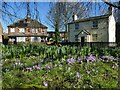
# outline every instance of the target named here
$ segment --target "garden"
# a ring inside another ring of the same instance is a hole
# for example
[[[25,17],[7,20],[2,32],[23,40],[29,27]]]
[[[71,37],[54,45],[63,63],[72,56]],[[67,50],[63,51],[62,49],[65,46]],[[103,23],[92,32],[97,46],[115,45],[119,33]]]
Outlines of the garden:
[[[119,65],[120,51],[120,47],[108,48],[87,47],[71,46],[67,45],[63,46],[59,45],[59,46],[36,45],[1,45],[2,49],[1,53],[2,55],[1,61],[2,67],[2,71],[1,69],[0,73],[2,73],[2,86],[3,90],[9,88],[19,89],[20,88],[38,89],[41,88],[51,88],[55,89],[60,88],[99,88],[97,89],[106,88],[118,88],[119,84],[120,78],[118,78],[119,74]]]

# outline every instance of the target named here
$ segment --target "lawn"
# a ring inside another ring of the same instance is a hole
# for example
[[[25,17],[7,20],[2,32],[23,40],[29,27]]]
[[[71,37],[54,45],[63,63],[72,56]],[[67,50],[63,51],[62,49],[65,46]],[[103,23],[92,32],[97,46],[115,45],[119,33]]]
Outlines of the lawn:
[[[98,89],[105,88],[117,88],[119,79],[118,76],[118,69],[119,65],[118,63],[120,55],[120,49],[119,47],[113,48],[97,48],[70,46],[56,46],[36,45],[25,45],[19,46],[15,45],[7,46],[1,45],[2,49],[2,53],[1,51],[2,57],[2,85],[3,89],[12,88],[16,88],[14,89],[21,88],[32,88],[30,89],[39,88],[100,88]]]

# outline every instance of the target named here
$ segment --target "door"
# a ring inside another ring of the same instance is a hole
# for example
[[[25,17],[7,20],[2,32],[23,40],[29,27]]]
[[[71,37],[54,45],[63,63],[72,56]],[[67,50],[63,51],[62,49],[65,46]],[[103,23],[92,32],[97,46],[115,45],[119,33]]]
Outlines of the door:
[[[85,40],[85,39],[84,35],[82,38],[81,36],[81,45],[83,48]]]
[[[81,42],[83,42],[84,44],[85,40],[85,37],[83,37],[85,36],[81,37]]]

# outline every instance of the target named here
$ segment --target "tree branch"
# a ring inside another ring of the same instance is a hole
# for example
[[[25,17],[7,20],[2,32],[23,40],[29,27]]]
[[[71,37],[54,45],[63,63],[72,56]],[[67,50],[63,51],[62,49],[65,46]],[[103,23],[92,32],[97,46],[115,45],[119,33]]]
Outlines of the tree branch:
[[[116,8],[120,9],[120,5],[116,5],[111,3],[112,2],[108,2],[105,0],[101,0],[108,5],[109,5]],[[120,2],[120,1],[119,0],[119,2]]]

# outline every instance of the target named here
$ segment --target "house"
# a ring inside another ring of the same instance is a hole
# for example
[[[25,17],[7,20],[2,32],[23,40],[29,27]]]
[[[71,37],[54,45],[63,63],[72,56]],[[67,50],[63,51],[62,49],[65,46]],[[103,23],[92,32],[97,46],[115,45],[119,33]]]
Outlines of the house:
[[[118,34],[116,38],[116,32],[120,32],[120,30],[118,30],[118,27],[116,30],[116,23],[113,11],[115,10],[111,7],[109,7],[109,13],[105,15],[92,17],[88,18],[78,19],[76,14],[73,15],[73,21],[69,23],[68,24],[68,41],[71,42],[118,42],[118,36],[119,36]]]
[[[3,30],[1,22],[0,23],[0,43],[2,43],[2,42]]]
[[[47,26],[44,25],[36,20],[30,18],[30,16],[27,16],[27,18],[19,20],[16,22],[15,22],[12,24],[8,26],[8,32],[9,42],[15,42],[13,43],[20,42],[45,42],[47,39]]]
[[[63,41],[67,38],[66,37],[67,32],[65,31],[61,31],[59,32],[61,41]],[[55,37],[55,31],[47,31],[48,37],[48,42],[49,40],[49,39]]]
[[[120,46],[120,21],[116,23],[116,42],[119,43]]]

